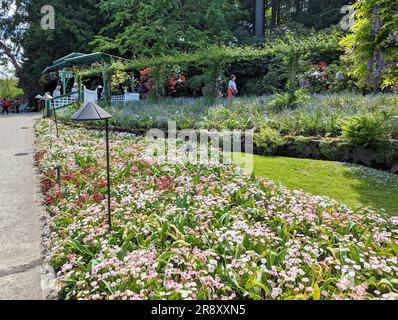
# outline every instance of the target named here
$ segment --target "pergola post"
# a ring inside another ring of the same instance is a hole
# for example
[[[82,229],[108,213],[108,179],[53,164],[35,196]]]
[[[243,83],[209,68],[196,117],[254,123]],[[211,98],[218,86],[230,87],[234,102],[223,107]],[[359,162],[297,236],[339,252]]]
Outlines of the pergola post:
[[[265,30],[265,5],[264,0],[256,0],[255,13],[255,35],[258,40],[264,40]]]
[[[103,94],[105,98],[105,101],[109,103],[111,102],[112,87],[111,84],[112,75],[109,71],[106,71],[102,72],[102,73],[104,85],[103,88]]]

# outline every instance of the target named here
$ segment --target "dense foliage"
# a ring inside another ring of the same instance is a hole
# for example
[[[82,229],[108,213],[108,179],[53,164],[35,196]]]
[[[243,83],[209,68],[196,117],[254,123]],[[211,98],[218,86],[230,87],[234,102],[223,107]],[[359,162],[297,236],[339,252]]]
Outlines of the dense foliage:
[[[118,71],[132,71],[140,69],[151,70],[150,75],[154,87],[152,91],[155,99],[157,94],[164,93],[169,81],[174,69],[178,69],[180,74],[186,74],[188,78],[187,84],[190,88],[191,96],[197,87],[207,90],[199,90],[201,95],[203,94],[210,98],[215,98],[220,78],[225,81],[229,73],[236,73],[238,77],[238,84],[241,89],[241,94],[253,94],[270,93],[274,90],[288,88],[293,91],[299,84],[297,75],[305,72],[309,66],[318,63],[321,55],[325,60],[332,62],[336,60],[342,52],[338,43],[342,34],[334,28],[325,32],[318,32],[310,31],[305,35],[289,32],[269,43],[267,47],[261,48],[249,46],[242,47],[224,46],[214,46],[195,52],[176,55],[168,55],[156,57],[142,57],[133,61],[123,63],[119,61],[105,65],[96,65],[79,73],[83,77],[97,76],[106,73],[112,74]]]
[[[397,139],[396,128],[398,123],[394,117],[398,112],[398,97],[390,94],[383,94],[363,96],[356,94],[332,94],[328,95],[310,95],[303,104],[293,109],[289,107],[277,113],[273,108],[274,99],[272,96],[256,97],[247,97],[230,100],[219,99],[213,105],[207,105],[205,99],[166,99],[157,103],[145,102],[130,103],[111,106],[103,105],[113,116],[111,123],[116,126],[123,129],[148,129],[153,128],[168,129],[168,121],[176,121],[178,129],[201,128],[224,130],[222,129],[248,129],[269,126],[277,130],[284,135],[302,136],[339,137],[342,133],[342,127],[346,119],[356,116],[370,116],[379,114],[382,109],[385,113],[383,120],[392,122],[388,127],[388,137]],[[70,108],[59,112],[59,117],[69,119],[75,108]]]
[[[398,92],[398,3],[395,1],[385,0],[381,1],[371,0],[360,0],[355,5],[356,18],[353,30],[341,41],[346,48],[346,59],[350,67],[350,72],[358,81],[358,85],[363,88],[388,90],[392,89]]]
[[[193,0],[180,1],[176,0],[171,1],[147,0],[126,1],[122,0],[102,0],[99,7],[108,18],[109,22],[96,37],[93,43],[96,50],[124,56],[128,58],[155,56],[197,51],[213,44],[222,44],[237,43],[235,33],[240,27],[239,23],[246,15],[240,7],[239,0],[203,0],[199,1]]]
[[[179,67],[174,62],[182,59],[158,59],[164,55],[171,57],[177,54],[194,54],[198,52],[207,52],[208,47],[225,46],[236,51],[235,57],[242,53],[241,46],[250,46],[254,50],[264,50],[275,45],[276,39],[283,39],[282,43],[295,47],[296,40],[301,43],[304,37],[314,38],[313,33],[338,24],[344,14],[340,12],[341,6],[354,2],[343,0],[323,1],[313,0],[273,0],[257,2],[252,0],[159,1],[85,0],[77,3],[58,0],[47,1],[3,0],[0,12],[0,57],[1,63],[12,63],[24,91],[32,98],[41,90],[53,90],[54,82],[41,88],[39,82],[42,70],[53,61],[74,51],[88,53],[97,50],[123,56],[129,59],[138,60],[137,66],[153,58],[164,63],[162,72],[154,70],[159,76]],[[260,94],[286,89],[287,84],[292,87],[291,74],[297,75],[313,92],[338,91],[347,88],[394,90],[397,82],[397,33],[396,4],[391,0],[362,0],[356,4],[356,19],[354,28],[342,42],[346,48],[345,64],[338,59],[341,53],[338,45],[318,51],[314,48],[308,51],[313,57],[296,55],[296,49],[279,57],[274,55],[253,56],[251,60],[220,61],[216,59],[212,65],[181,69],[195,78],[189,81],[197,86],[187,93],[213,94],[214,89],[197,88],[200,83],[213,82],[222,74],[233,72],[238,74],[239,86],[244,94]],[[263,3],[265,8],[265,41],[253,37],[255,10],[259,10],[255,3]],[[54,30],[43,30],[39,24],[43,15],[40,11],[43,5],[53,5],[56,14]],[[329,34],[334,39],[336,35],[332,30],[320,34],[318,38],[330,43]],[[214,55],[207,56],[207,62],[212,62]],[[326,63],[321,70],[316,66]],[[287,40],[292,33],[297,36]],[[157,87],[156,92],[163,91]],[[162,83],[157,79],[157,85]]]
[[[20,82],[25,91],[31,98],[35,96],[44,89],[40,81],[44,69],[54,61],[73,52],[91,52],[88,43],[97,33],[103,22],[101,15],[99,15],[96,6],[99,1],[95,0],[70,1],[56,0],[39,0],[35,1],[28,1],[27,7],[28,23],[29,27],[24,35],[22,44],[24,49],[24,61],[22,65],[23,73],[20,77]],[[55,29],[44,30],[41,26],[41,8],[45,5],[53,5],[55,12]],[[54,90],[52,86],[48,91]]]
[[[13,100],[14,99],[23,95],[23,91],[17,86],[18,82],[16,79],[0,79],[0,99],[5,98]]]
[[[354,212],[331,199],[288,190],[269,181],[239,174],[230,166],[217,163],[197,164],[186,161],[186,146],[180,144],[177,156],[172,163],[163,162],[147,151],[150,141],[124,134],[112,135],[112,195],[113,227],[110,231],[104,211],[105,166],[102,134],[62,127],[62,137],[59,141],[52,132],[49,120],[37,124],[38,141],[36,156],[42,175],[41,183],[48,209],[46,243],[49,249],[48,259],[57,271],[57,282],[65,299],[198,299],[210,300],[229,299],[396,299],[398,269],[397,254],[397,218],[364,209]],[[57,184],[53,169],[55,164],[63,166],[61,185]]]
[[[21,62],[23,49],[22,48],[22,42],[24,31],[24,25],[26,22],[27,17],[26,12],[26,1],[22,0],[1,0],[0,3],[0,65],[1,71],[8,69],[11,65],[15,71],[16,76],[20,76],[22,71],[21,68]]]

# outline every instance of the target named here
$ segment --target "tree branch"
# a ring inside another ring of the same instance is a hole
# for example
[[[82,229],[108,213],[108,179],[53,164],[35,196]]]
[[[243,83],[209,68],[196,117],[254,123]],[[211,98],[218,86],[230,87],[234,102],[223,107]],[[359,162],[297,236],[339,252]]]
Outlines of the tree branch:
[[[18,75],[20,74],[22,70],[20,64],[10,48],[2,41],[0,41],[0,50],[2,50],[6,56],[10,61],[13,65],[16,71],[17,76]]]

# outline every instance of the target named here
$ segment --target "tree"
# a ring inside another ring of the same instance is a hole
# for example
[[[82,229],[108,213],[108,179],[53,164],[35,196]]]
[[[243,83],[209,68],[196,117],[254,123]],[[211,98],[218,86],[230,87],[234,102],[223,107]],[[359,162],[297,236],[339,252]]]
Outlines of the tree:
[[[109,17],[107,26],[103,28],[92,44],[96,50],[103,51],[124,56],[129,58],[141,56],[154,56],[195,51],[213,44],[232,44],[238,42],[235,31],[241,30],[246,27],[241,23],[246,16],[238,0],[153,0],[137,0],[132,2],[121,0],[102,0],[99,6],[105,16]]]
[[[365,89],[384,90],[388,90],[392,89],[398,92],[398,3],[393,0],[361,0],[354,5],[356,17],[352,31],[341,41],[346,50],[345,59],[349,68],[351,75],[355,77],[359,86]]]
[[[341,12],[341,8],[345,5],[355,2],[355,0],[295,0],[295,7],[291,11],[295,11],[292,17],[293,21],[303,24],[306,27],[312,27],[317,30],[326,28],[332,25],[338,24],[342,17]]]
[[[0,99],[4,98],[8,99],[13,100],[18,97],[20,97],[23,93],[23,92],[17,85],[19,80],[6,77],[7,78],[1,79],[0,77]]]
[[[274,28],[277,24],[278,11],[280,3],[280,0],[271,0],[272,17],[271,20],[271,28]]]
[[[23,35],[25,28],[24,24],[26,20],[26,6],[25,1],[17,0],[0,0],[0,65],[6,66],[6,65],[10,64],[14,67],[16,75],[19,76],[21,72],[22,45],[21,44]]]
[[[27,22],[29,26],[23,37],[22,43],[24,51],[23,54],[22,75],[19,77],[21,86],[30,97],[34,97],[37,93],[43,91],[40,82],[44,68],[49,65],[55,60],[74,52],[91,53],[91,48],[89,43],[103,26],[104,22],[96,6],[100,0],[83,0],[77,1],[55,0],[36,0],[34,1],[27,1],[26,10],[28,17]],[[44,5],[50,5],[54,7],[55,15],[55,28],[44,30],[41,25],[41,20],[43,17],[41,10]]]
[[[265,4],[264,0],[256,0],[256,4],[255,11],[256,9],[255,20],[255,34],[257,38],[263,40],[264,38],[264,34],[265,20],[264,22],[265,16]]]

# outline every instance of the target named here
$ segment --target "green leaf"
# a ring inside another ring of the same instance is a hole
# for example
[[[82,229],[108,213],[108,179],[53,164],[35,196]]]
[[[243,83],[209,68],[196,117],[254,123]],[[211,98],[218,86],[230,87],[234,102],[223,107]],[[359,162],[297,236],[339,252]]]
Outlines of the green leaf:
[[[313,299],[316,300],[320,300],[321,295],[320,293],[320,289],[317,283],[315,283],[313,287]]]

